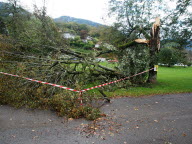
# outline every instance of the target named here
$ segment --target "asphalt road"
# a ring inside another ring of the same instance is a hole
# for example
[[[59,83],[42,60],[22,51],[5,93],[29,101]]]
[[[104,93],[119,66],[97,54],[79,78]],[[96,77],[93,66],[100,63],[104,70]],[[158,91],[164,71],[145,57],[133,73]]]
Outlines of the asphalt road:
[[[17,109],[7,106],[0,106],[0,144],[87,144],[159,144],[192,144],[192,92],[187,94],[157,95],[157,96],[137,98],[124,98],[112,99],[112,103],[104,105],[101,109],[107,116],[99,119],[97,121],[93,122],[82,119],[77,120],[58,117],[54,112],[41,110]]]

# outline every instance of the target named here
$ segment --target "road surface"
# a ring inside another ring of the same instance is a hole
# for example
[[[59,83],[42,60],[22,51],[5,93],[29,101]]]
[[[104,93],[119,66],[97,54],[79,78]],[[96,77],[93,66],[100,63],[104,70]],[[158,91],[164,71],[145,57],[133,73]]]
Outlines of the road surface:
[[[0,106],[0,144],[192,144],[192,93],[188,93],[184,94],[159,95],[155,96],[138,98],[130,98],[128,97],[124,98],[112,99],[112,103],[104,105],[101,109],[107,116],[99,119],[97,121],[93,122],[82,119],[75,120],[57,116],[54,112],[42,110],[17,109],[7,106]]]

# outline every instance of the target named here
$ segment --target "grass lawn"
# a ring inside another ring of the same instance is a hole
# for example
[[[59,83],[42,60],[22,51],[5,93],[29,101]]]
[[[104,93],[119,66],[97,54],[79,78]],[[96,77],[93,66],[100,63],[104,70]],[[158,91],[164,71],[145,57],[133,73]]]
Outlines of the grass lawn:
[[[127,89],[119,89],[113,92],[104,92],[110,97],[129,96],[140,96],[151,95],[162,94],[179,93],[183,93],[192,92],[192,67],[186,67],[188,68],[180,67],[160,67],[158,73],[158,79],[157,77],[158,82],[155,84],[147,85],[144,87],[131,87]]]

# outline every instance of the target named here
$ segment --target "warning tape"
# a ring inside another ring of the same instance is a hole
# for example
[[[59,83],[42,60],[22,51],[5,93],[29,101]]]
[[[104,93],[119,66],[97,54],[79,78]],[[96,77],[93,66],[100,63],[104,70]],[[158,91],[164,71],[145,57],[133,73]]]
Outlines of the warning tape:
[[[33,79],[20,76],[7,73],[1,72],[0,73],[2,74],[11,76],[15,77],[19,77],[27,80],[39,83],[50,85],[56,87],[62,88],[67,90],[76,92],[80,92],[80,91],[73,89],[69,88],[59,85],[50,83],[37,80]]]
[[[88,91],[93,89],[102,87],[108,85],[122,81],[130,78],[136,76],[147,72],[154,69],[155,68],[152,68],[150,69],[137,74],[127,77],[114,81],[107,83],[106,83],[96,86],[79,91],[82,92]]]
[[[152,68],[150,69],[137,74],[127,77],[114,81],[107,83],[102,84],[100,85],[85,89],[79,91],[74,89],[59,85],[50,83],[37,80],[29,78],[24,77],[17,75],[10,74],[8,73],[0,72],[0,74],[8,75],[10,76],[22,78],[27,80],[43,84],[51,85],[52,86],[57,87],[71,91],[78,92],[78,93],[82,93],[86,91],[92,90],[93,89],[102,87],[108,85],[122,81],[128,79],[132,77],[134,77],[138,75],[140,75],[154,69],[155,68]]]

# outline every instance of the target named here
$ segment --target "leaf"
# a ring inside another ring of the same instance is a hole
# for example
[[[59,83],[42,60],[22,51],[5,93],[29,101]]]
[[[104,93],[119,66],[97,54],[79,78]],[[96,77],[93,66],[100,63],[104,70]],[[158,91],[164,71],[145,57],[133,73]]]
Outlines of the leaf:
[[[134,108],[135,112],[136,111],[140,110],[138,108]]]
[[[72,121],[73,119],[74,118],[69,118],[68,121]]]
[[[113,138],[114,134],[115,133],[110,133],[110,137],[111,135]]]
[[[39,138],[38,137],[38,136],[34,136],[33,139]]]
[[[181,135],[184,137],[188,136],[184,133]]]
[[[158,120],[154,120],[154,122],[158,122]]]

